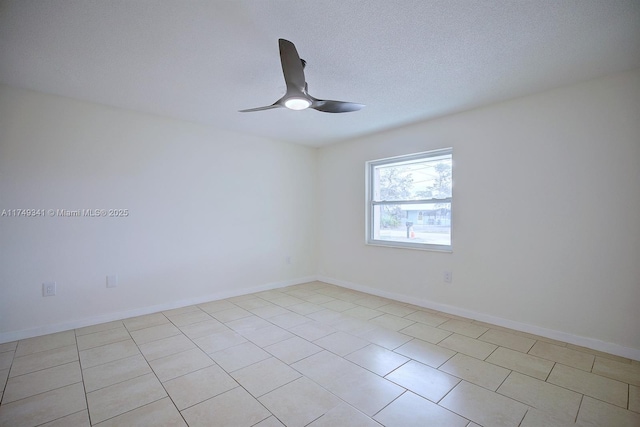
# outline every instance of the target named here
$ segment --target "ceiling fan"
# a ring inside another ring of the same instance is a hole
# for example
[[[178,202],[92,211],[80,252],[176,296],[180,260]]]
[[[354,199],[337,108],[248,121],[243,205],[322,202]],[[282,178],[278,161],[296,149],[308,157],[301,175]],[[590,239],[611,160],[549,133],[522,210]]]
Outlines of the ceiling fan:
[[[363,104],[330,100],[323,100],[315,98],[308,93],[308,87],[305,79],[304,70],[307,61],[300,58],[294,44],[286,39],[279,39],[279,45],[281,62],[286,86],[286,92],[284,96],[271,105],[267,106],[241,110],[238,112],[251,112],[284,107],[293,110],[303,110],[309,108],[328,113],[342,113],[360,110],[366,105]]]

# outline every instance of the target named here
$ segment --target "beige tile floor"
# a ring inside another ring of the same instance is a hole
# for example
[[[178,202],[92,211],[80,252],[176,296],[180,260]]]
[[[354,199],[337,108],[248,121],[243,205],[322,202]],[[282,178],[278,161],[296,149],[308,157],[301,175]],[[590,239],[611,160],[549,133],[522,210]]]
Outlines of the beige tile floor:
[[[318,282],[314,282],[13,342],[0,345],[0,426],[226,426],[313,426],[488,426],[640,426],[640,363],[635,361]]]

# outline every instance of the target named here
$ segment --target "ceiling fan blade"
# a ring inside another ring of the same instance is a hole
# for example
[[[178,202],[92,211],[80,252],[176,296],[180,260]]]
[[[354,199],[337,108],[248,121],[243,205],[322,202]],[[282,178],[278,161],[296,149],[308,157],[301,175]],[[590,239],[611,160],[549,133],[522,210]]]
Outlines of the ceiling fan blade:
[[[273,105],[261,107],[253,108],[249,109],[239,110],[239,112],[252,112],[266,110],[271,109],[278,108],[282,107],[278,104],[273,104]]]
[[[348,102],[329,100],[320,100],[314,98],[311,106],[309,107],[320,111],[330,113],[344,113],[348,112],[357,111],[365,107],[365,105],[363,104]]]
[[[300,58],[294,44],[286,39],[279,39],[280,56],[284,77],[287,87],[287,92],[291,92],[295,89],[295,92],[302,92],[305,85],[304,67],[303,62]]]

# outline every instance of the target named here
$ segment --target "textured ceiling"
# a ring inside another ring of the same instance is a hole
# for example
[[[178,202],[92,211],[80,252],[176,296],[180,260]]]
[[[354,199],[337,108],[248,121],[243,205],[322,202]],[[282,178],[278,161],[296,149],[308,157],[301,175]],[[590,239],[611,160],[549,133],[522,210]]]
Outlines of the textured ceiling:
[[[235,1],[149,0],[0,0],[0,83],[206,124],[223,129],[316,146],[447,114],[611,73],[640,67],[640,0],[440,0],[241,0]],[[358,112],[338,114],[280,109],[240,114],[236,110],[272,104],[285,90],[279,59],[277,38],[293,40],[302,58],[307,60],[306,74],[310,93],[316,97],[364,103],[368,107]]]

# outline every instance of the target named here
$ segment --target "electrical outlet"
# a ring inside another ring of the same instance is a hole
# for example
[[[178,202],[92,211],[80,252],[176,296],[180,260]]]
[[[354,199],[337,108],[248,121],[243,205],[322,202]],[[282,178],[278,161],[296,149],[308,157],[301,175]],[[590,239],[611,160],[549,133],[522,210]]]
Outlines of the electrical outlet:
[[[444,274],[444,282],[447,283],[452,283],[452,272],[450,271],[445,271]]]
[[[42,285],[42,289],[43,295],[44,297],[49,296],[55,296],[56,294],[56,282],[44,282]]]
[[[108,288],[112,288],[117,287],[118,283],[118,276],[116,275],[108,275],[107,278],[106,283],[106,287]]]

